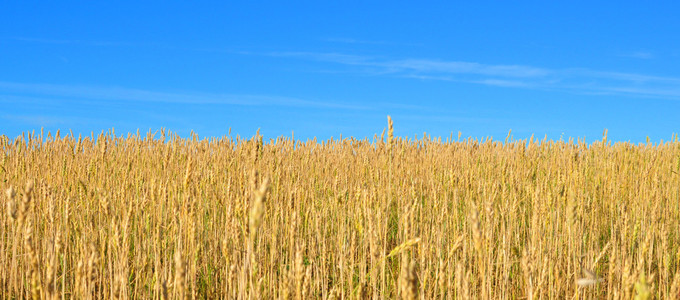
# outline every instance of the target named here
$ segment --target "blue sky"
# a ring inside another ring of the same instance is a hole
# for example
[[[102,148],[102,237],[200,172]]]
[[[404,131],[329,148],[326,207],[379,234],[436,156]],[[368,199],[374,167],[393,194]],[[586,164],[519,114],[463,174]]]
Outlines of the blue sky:
[[[546,135],[550,138],[585,137],[587,141],[599,140],[607,127],[610,140],[643,142],[648,136],[656,142],[680,131],[680,8],[678,2],[608,1],[541,1],[517,3],[476,1],[465,3],[448,2],[328,1],[272,3],[226,1],[210,3],[124,2],[111,3],[6,1],[0,5],[0,133],[13,138],[27,130],[69,130],[86,135],[115,127],[116,133],[155,130],[164,127],[185,136],[193,129],[201,137],[226,135],[231,127],[233,136],[251,137],[259,127],[267,139],[295,132],[295,138],[372,137],[386,126],[386,115],[394,117],[396,135],[412,137],[426,132],[433,136],[468,136],[504,139],[511,128],[514,138]]]

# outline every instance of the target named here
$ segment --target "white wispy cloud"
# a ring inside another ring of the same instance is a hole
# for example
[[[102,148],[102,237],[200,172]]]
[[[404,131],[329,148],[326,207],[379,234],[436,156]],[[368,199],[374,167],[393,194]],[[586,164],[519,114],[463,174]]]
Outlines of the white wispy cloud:
[[[641,97],[651,97],[680,100],[680,77],[664,76],[647,74],[577,68],[556,69],[525,65],[507,64],[486,64],[477,62],[455,61],[415,58],[397,59],[375,56],[366,56],[333,52],[329,53],[305,52],[277,52],[264,54],[270,56],[301,59],[335,64],[344,66],[358,73],[375,76],[390,76],[412,78],[423,80],[434,80],[470,83],[511,88],[522,88],[566,91],[587,94],[611,94]]]
[[[680,84],[680,77],[667,77],[633,73],[615,72],[602,71],[598,71],[586,69],[574,69],[564,72],[569,73],[574,76],[591,77],[596,78],[616,80],[638,83],[657,83],[676,84]]]
[[[450,61],[445,61],[421,59],[408,59],[404,60],[396,60],[380,62],[371,65],[380,66],[399,72],[435,73],[452,74],[469,74],[493,76],[512,77],[541,77],[549,75],[550,71],[544,69],[526,66],[516,65],[490,65],[470,62]]]
[[[615,94],[621,93],[626,94],[645,96],[660,97],[675,98],[680,99],[680,89],[666,88],[651,88],[625,87],[602,87],[601,90],[605,92],[609,92]]]
[[[412,78],[424,80],[449,81],[453,82],[470,83],[502,87],[530,87],[530,83],[519,80],[509,79],[491,79],[491,78],[476,80],[471,80],[459,79],[452,76],[439,76],[417,75],[405,75],[401,77],[408,78]]]
[[[378,67],[383,68],[386,73],[399,73],[403,72],[422,73],[465,74],[473,74],[495,76],[518,77],[537,77],[549,75],[550,71],[545,69],[527,66],[517,65],[491,65],[471,62],[416,59],[389,60],[378,57],[355,55],[339,53],[294,52],[273,52],[266,54],[270,56],[287,57],[298,58],[349,65]]]
[[[154,102],[163,103],[198,104],[214,104],[248,106],[278,106],[357,110],[368,110],[372,107],[336,102],[308,100],[290,97],[263,95],[245,95],[202,93],[185,93],[163,92],[138,89],[115,87],[88,86],[53,84],[27,83],[5,82],[0,81],[0,96],[24,96],[39,95],[44,96],[85,100],[114,101]]]
[[[481,79],[483,80],[479,80],[469,81],[472,83],[476,83],[486,85],[504,87],[530,87],[530,84],[526,83],[522,81],[513,80],[495,79]]]

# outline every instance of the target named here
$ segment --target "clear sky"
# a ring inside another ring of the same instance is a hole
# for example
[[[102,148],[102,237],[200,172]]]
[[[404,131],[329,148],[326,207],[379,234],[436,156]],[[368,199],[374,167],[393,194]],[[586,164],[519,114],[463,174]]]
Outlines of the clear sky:
[[[386,126],[386,115],[393,116],[397,136],[456,135],[504,139],[511,128],[514,138],[526,138],[533,133],[551,138],[584,137],[590,142],[600,139],[606,127],[611,140],[641,142],[648,136],[655,142],[680,131],[680,7],[677,1],[512,1],[441,1],[278,1],[221,1],[217,2],[85,1],[4,1],[0,6],[0,133],[13,138],[27,130],[71,130],[88,135],[115,127],[116,133],[155,130],[164,127],[185,136],[193,129],[201,137],[226,135],[231,127],[233,136],[251,137],[259,127],[266,138],[295,134],[295,138],[372,137]]]

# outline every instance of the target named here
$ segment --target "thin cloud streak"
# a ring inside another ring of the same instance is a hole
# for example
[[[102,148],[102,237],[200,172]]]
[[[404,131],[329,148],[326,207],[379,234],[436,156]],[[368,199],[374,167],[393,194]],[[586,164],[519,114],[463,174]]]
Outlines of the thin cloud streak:
[[[471,81],[468,82],[474,83],[493,86],[504,87],[519,87],[524,88],[531,87],[531,85],[527,83],[520,81],[513,80],[493,79],[485,79],[481,80]]]
[[[493,76],[514,77],[543,77],[549,75],[550,71],[544,69],[518,65],[488,65],[476,63],[455,61],[443,61],[420,59],[409,59],[405,60],[389,61],[373,65],[380,66],[399,71],[412,71],[420,73],[437,73],[460,74],[469,74]]]
[[[669,98],[680,99],[680,90],[676,89],[656,89],[646,88],[624,87],[605,87],[601,90],[616,93],[632,94],[636,95],[654,97],[665,97]]]
[[[618,80],[631,82],[638,83],[646,83],[644,82],[655,83],[653,82],[659,83],[680,84],[680,78],[674,77],[668,77],[648,75],[631,73],[615,72],[611,72],[597,71],[585,69],[572,69],[573,74],[577,76],[589,77],[605,79]]]
[[[531,87],[531,84],[523,81],[516,80],[494,79],[468,80],[457,79],[453,77],[449,76],[435,76],[413,75],[407,75],[401,77],[408,78],[412,78],[424,80],[429,80],[446,81],[455,82],[470,83],[502,87]]]
[[[542,77],[550,74],[549,70],[527,66],[515,65],[490,65],[470,62],[450,61],[443,61],[423,59],[381,60],[376,57],[336,53],[294,52],[273,52],[265,55],[280,57],[291,57],[343,64],[360,66],[381,67],[385,73],[398,73],[405,72],[428,73],[469,74],[473,74],[495,76],[518,77]]]
[[[55,97],[108,101],[130,101],[187,104],[214,104],[248,106],[279,106],[357,110],[369,110],[373,108],[365,106],[332,102],[316,101],[305,100],[291,97],[260,95],[243,95],[196,93],[169,93],[127,88],[65,85],[4,82],[0,81],[0,93],[12,95],[39,95]]]
[[[550,90],[559,90],[580,93],[597,93],[647,97],[680,100],[680,77],[673,77],[621,72],[604,71],[581,68],[551,69],[524,65],[496,65],[473,62],[436,60],[428,59],[387,59],[383,57],[367,56],[338,53],[292,52],[277,52],[263,55],[271,56],[293,58],[338,64],[354,68],[357,72],[374,76],[392,76],[428,80],[463,82],[501,87]]]

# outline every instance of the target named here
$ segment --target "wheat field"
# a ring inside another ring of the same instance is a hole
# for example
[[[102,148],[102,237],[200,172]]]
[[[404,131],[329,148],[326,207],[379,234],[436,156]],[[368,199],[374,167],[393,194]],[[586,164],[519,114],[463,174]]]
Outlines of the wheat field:
[[[283,137],[265,142],[259,132],[252,138],[231,137],[199,139],[196,133],[185,139],[164,130],[155,133],[118,135],[112,130],[87,137],[46,133],[27,133],[15,139],[0,137],[3,158],[0,171],[0,298],[81,299],[611,299],[675,299],[680,297],[680,147],[679,141],[640,144],[614,143],[603,139],[587,144],[581,141],[463,139],[422,137],[414,138],[394,137],[391,119],[381,136],[360,140],[353,138],[299,141]]]

